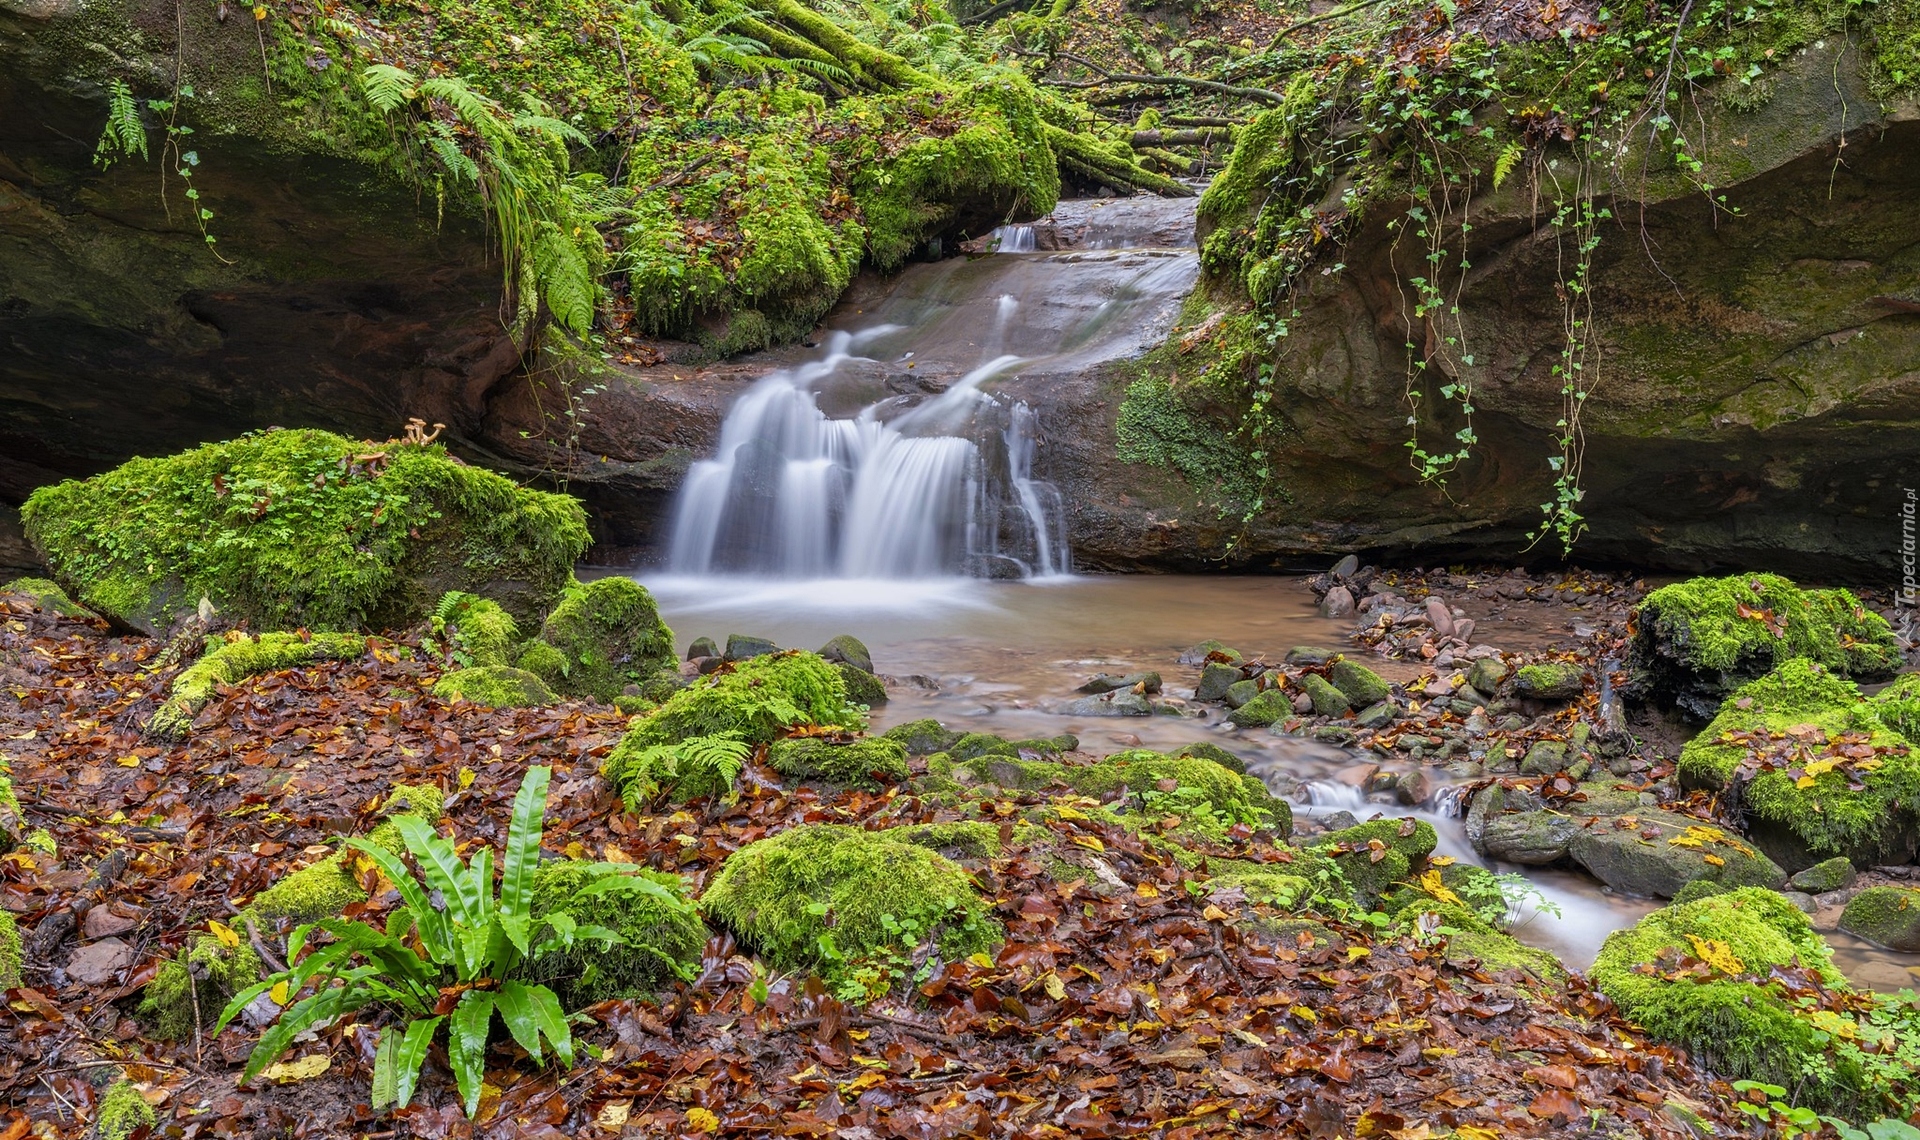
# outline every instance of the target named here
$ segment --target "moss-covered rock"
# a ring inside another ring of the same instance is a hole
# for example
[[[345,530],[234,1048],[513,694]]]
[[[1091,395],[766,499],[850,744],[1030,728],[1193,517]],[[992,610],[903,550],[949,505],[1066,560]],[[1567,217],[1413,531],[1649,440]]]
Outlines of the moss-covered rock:
[[[1177,749],[1172,755],[1195,757],[1210,760],[1232,771],[1243,775],[1247,773],[1246,761],[1236,754],[1216,744],[1202,741],[1189,744]]]
[[[152,1129],[157,1121],[155,1112],[142,1095],[138,1087],[129,1080],[121,1079],[113,1083],[99,1101],[95,1115],[94,1136],[99,1140],[125,1140],[137,1130],[143,1128]]]
[[[1437,832],[1425,821],[1380,819],[1324,834],[1307,848],[1308,852],[1333,860],[1359,903],[1370,905],[1420,869],[1437,846]]]
[[[876,789],[886,784],[897,783],[909,777],[906,748],[899,741],[883,738],[864,738],[848,742],[838,742],[817,737],[795,737],[774,742],[768,749],[768,764],[781,774],[800,779],[821,780],[838,785]]]
[[[1904,952],[1920,952],[1920,889],[1884,885],[1866,888],[1849,900],[1839,921],[1842,929],[1893,950]]]
[[[1919,842],[1920,760],[1907,739],[1887,728],[1878,718],[1876,705],[1862,698],[1856,686],[1808,658],[1794,658],[1766,676],[1740,687],[1708,726],[1683,748],[1677,771],[1685,787],[1720,790],[1738,786],[1749,817],[1749,831],[1758,846],[1791,872],[1833,855],[1844,855],[1859,865],[1907,861]]]
[[[41,487],[21,509],[26,532],[61,584],[88,608],[147,633],[158,633],[207,596],[226,616],[266,629],[354,630],[399,627],[424,618],[433,602],[452,588],[492,597],[529,624],[557,598],[589,541],[582,507],[569,497],[527,490],[498,475],[458,463],[438,445],[368,444],[317,430],[271,430],[160,459],[136,459],[92,479]]]
[[[1241,670],[1235,665],[1217,661],[1210,661],[1204,667],[1195,689],[1195,699],[1205,701],[1222,700],[1230,687],[1243,679]]]
[[[515,649],[521,638],[518,625],[510,614],[492,600],[462,591],[448,591],[435,606],[430,622],[433,633],[442,641],[449,656],[467,666],[480,667],[499,667],[511,664]]]
[[[1326,679],[1316,674],[1309,673],[1299,676],[1300,687],[1309,696],[1315,714],[1323,716],[1339,716],[1350,710],[1352,703],[1348,697]]]
[[[1920,739],[1920,673],[1901,676],[1874,696],[1875,713],[1886,726],[1903,735],[1911,742]]]
[[[1536,700],[1563,701],[1578,698],[1584,690],[1583,666],[1570,662],[1545,662],[1523,666],[1515,673],[1512,684],[1512,691],[1515,696]]]
[[[1020,759],[992,752],[963,761],[947,756],[941,768],[963,768],[974,780],[1021,792],[1057,787],[1093,797],[1109,798],[1124,790],[1129,794],[1123,812],[1139,811],[1159,818],[1180,817],[1183,827],[1205,838],[1220,839],[1234,823],[1270,830],[1284,837],[1292,828],[1291,810],[1284,800],[1276,799],[1259,780],[1197,755],[1172,756],[1144,749],[1130,749],[1089,764]],[[929,774],[937,767],[930,759]]]
[[[1589,976],[1651,1038],[1685,1047],[1710,1068],[1727,1077],[1759,1079],[1794,1087],[1804,1095],[1800,1103],[1818,1102],[1859,1074],[1837,1073],[1819,1063],[1825,1038],[1766,981],[1770,969],[1801,966],[1833,988],[1846,989],[1828,950],[1801,912],[1776,892],[1744,887],[1651,913],[1631,928],[1607,936]],[[1683,969],[1686,958],[1700,961],[1698,970]]]
[[[492,708],[513,708],[534,707],[554,703],[558,698],[539,676],[527,670],[505,666],[489,666],[461,669],[445,674],[433,687],[434,696],[447,701],[464,701]]]
[[[1291,702],[1281,689],[1267,689],[1256,693],[1228,713],[1227,721],[1237,727],[1266,727],[1292,716],[1294,712]],[[1315,677],[1323,685],[1327,684],[1322,679]],[[1254,682],[1242,682],[1249,685]]]
[[[708,934],[678,875],[641,868],[615,868],[575,860],[544,862],[535,873],[530,911],[536,923],[554,912],[564,912],[577,923],[601,926],[619,933],[625,941],[610,947],[589,941],[526,963],[526,978],[552,986],[568,1010],[602,1000],[651,995],[697,968]],[[612,875],[638,881],[634,887],[585,893],[587,887]]]
[[[24,577],[13,580],[0,589],[0,593],[20,595],[30,599],[41,613],[60,616],[79,618],[91,617],[91,612],[75,603],[58,584],[48,579],[33,577]]]
[[[1346,697],[1351,707],[1360,708],[1385,700],[1390,696],[1390,686],[1380,675],[1361,663],[1342,657],[1330,666],[1328,676],[1330,683]]]
[[[561,663],[556,677],[551,657],[542,653],[534,659],[541,669],[531,669],[523,655],[521,667],[538,673],[556,690],[568,696],[590,698],[609,703],[630,684],[644,684],[659,673],[676,669],[672,632],[661,620],[653,598],[642,585],[622,575],[571,584],[542,626],[538,640],[556,651]]]
[[[867,674],[873,674],[875,670],[871,654],[864,643],[850,635],[838,635],[827,642],[818,652],[823,659],[848,666]]]
[[[851,702],[871,708],[886,704],[889,698],[884,684],[877,676],[844,662],[836,662],[835,666],[846,686],[848,697]]]
[[[884,831],[867,831],[840,825],[807,825],[754,842],[731,855],[714,876],[700,903],[708,917],[724,925],[777,970],[815,969],[839,979],[879,957],[931,941],[948,961],[990,948],[1002,937],[969,873],[931,849]]]
[[[998,825],[981,821],[956,821],[945,823],[916,825],[891,829],[887,834],[896,839],[928,848],[952,859],[967,859],[984,860],[996,857],[1003,847]]]
[[[297,668],[328,660],[352,660],[369,651],[369,638],[356,634],[263,633],[256,637],[237,632],[212,643],[212,648],[176,678],[168,698],[156,710],[147,725],[148,734],[165,739],[182,739],[189,734],[194,717],[212,700],[220,687],[239,683],[246,678],[279,670]]]
[[[947,751],[963,736],[961,732],[947,729],[934,719],[925,718],[897,725],[883,733],[884,738],[898,741],[906,747],[910,755],[924,756]]]
[[[1807,868],[1792,876],[1789,884],[1793,889],[1812,894],[1820,894],[1842,889],[1853,884],[1857,877],[1856,869],[1850,861],[1843,857],[1836,856]]]
[[[1791,658],[1809,658],[1836,676],[1868,681],[1891,676],[1901,663],[1901,653],[1888,624],[1845,590],[1804,590],[1785,578],[1770,574],[1750,574],[1716,578],[1697,578],[1660,588],[1643,599],[1628,660],[1634,686],[1649,697],[1703,719],[1713,716],[1721,701],[1740,686],[1760,678]]]
[[[17,923],[11,911],[0,909],[0,989],[16,988],[22,984],[23,946]]]

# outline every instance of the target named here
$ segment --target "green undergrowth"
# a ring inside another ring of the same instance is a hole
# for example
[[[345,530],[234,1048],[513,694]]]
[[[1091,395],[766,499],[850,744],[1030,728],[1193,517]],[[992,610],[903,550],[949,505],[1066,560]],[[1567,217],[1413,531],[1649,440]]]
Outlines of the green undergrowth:
[[[1777,893],[1759,888],[1740,888],[1653,912],[1633,927],[1609,935],[1589,973],[1597,987],[1653,1039],[1682,1046],[1720,1077],[1758,1079],[1788,1088],[1795,1103],[1861,1120],[1911,1113],[1920,1103],[1912,1076],[1920,1056],[1920,1016],[1909,996],[1856,997],[1833,964],[1830,951],[1803,913]],[[1806,981],[1793,991],[1777,978],[1780,970],[1802,970]],[[1842,1003],[1822,1001],[1822,990],[1857,999]]]
[[[464,591],[449,591],[437,602],[429,619],[430,636],[423,638],[423,649],[444,652],[448,658],[463,667],[497,667],[511,664],[514,650],[521,639],[518,626],[510,614],[493,601]]]
[[[577,946],[528,962],[522,969],[526,979],[553,987],[566,1008],[579,1008],[602,1000],[651,996],[674,981],[688,979],[696,969],[708,935],[679,875],[642,868],[619,868],[573,860],[542,863],[534,878],[530,916],[537,922],[554,911],[566,912],[578,923],[603,927],[621,934],[622,942],[611,946]],[[668,897],[632,891],[583,892],[611,871],[636,875],[665,888]]]
[[[341,915],[343,908],[366,899],[347,852],[339,852],[292,873],[253,897],[246,906],[207,933],[195,934],[178,954],[165,960],[143,994],[138,1014],[161,1040],[181,1040],[193,1036],[197,1026],[208,1031],[232,995],[257,981],[264,966],[251,941],[256,934],[270,946],[278,941],[282,929]],[[405,847],[393,817],[406,813],[434,823],[444,812],[445,796],[432,785],[396,785],[389,793],[383,812],[388,818],[368,833],[368,841],[397,854]]]
[[[255,637],[236,632],[224,640],[213,641],[210,649],[176,678],[167,700],[161,703],[147,725],[147,733],[164,739],[181,739],[189,734],[194,718],[222,688],[265,673],[303,667],[324,661],[357,659],[369,651],[370,638],[357,634],[265,633]]]
[[[641,584],[621,575],[570,585],[540,629],[537,645],[521,652],[520,667],[536,673],[562,694],[610,703],[631,685],[665,695],[677,681],[672,631],[661,620],[653,598]]]
[[[554,703],[558,698],[539,676],[528,671],[508,666],[477,666],[446,673],[433,687],[433,695],[447,701],[463,701],[491,708],[515,708],[536,707]]]
[[[23,945],[17,922],[11,911],[0,910],[0,989],[18,988],[22,983]]]
[[[1920,760],[1908,739],[1890,729],[1876,714],[1881,706],[1862,697],[1857,687],[1807,658],[1793,658],[1766,676],[1737,689],[1710,724],[1683,748],[1677,771],[1685,787],[1738,788],[1748,812],[1792,833],[1814,854],[1850,854],[1864,862],[1894,826],[1911,825],[1920,796]]]
[[[870,738],[843,742],[814,737],[796,737],[774,742],[768,750],[768,763],[777,772],[794,778],[820,780],[841,786],[875,789],[905,780],[909,775],[906,750],[898,741],[882,738]]]
[[[131,1080],[121,1079],[114,1082],[101,1098],[96,1108],[94,1134],[98,1140],[125,1140],[138,1130],[153,1130],[158,1122],[154,1108],[143,1097],[139,1088]]]
[[[700,903],[707,916],[726,926],[777,970],[817,969],[843,997],[864,997],[887,989],[902,973],[911,972],[915,948],[930,947],[937,958],[950,961],[992,948],[1002,937],[985,900],[966,871],[930,848],[889,832],[825,824],[800,826],[748,845],[732,855],[714,876]]]
[[[1357,903],[1371,906],[1421,869],[1438,844],[1438,837],[1432,826],[1424,821],[1379,819],[1316,837],[1306,850],[1332,861],[1340,870]]]
[[[26,532],[58,578],[88,608],[153,633],[206,598],[225,616],[265,629],[347,630],[397,628],[421,619],[448,588],[493,596],[521,618],[544,612],[572,578],[572,565],[589,543],[583,508],[572,498],[525,489],[498,475],[456,462],[440,445],[359,442],[319,430],[267,430],[163,458],[137,458],[97,477],[41,487],[21,507]]]

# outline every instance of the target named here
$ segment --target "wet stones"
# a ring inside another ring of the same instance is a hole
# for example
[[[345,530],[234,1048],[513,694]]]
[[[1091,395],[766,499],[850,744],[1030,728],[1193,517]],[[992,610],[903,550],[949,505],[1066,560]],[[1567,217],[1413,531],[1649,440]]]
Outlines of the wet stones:
[[[1490,858],[1526,866],[1543,866],[1559,862],[1566,857],[1579,825],[1573,818],[1559,813],[1540,811],[1501,815],[1485,820],[1476,849]]]
[[[1350,710],[1351,703],[1347,695],[1326,679],[1316,674],[1302,674],[1298,679],[1299,686],[1311,700],[1314,713],[1324,716],[1337,716]]]
[[[1515,673],[1511,689],[1515,696],[1533,700],[1562,701],[1578,698],[1584,690],[1584,670],[1581,665],[1569,662],[1551,662],[1524,666]]]
[[[1211,662],[1205,665],[1195,691],[1195,699],[1204,701],[1223,700],[1233,685],[1242,681],[1242,672],[1237,666],[1221,662]]]
[[[1920,952],[1920,889],[1895,886],[1876,886],[1863,889],[1848,902],[1839,923],[1841,929],[1893,950],[1905,952]]]

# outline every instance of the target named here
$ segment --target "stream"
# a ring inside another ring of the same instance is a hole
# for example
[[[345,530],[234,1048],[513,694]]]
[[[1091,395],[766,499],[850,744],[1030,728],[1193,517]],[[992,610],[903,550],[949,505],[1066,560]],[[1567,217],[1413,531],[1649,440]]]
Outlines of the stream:
[[[812,359],[780,361],[733,405],[714,455],[694,464],[681,491],[664,566],[627,571],[652,590],[682,649],[695,638],[747,634],[806,649],[848,632],[868,644],[879,672],[895,680],[874,728],[930,716],[949,726],[1019,738],[1074,732],[1092,755],[1138,746],[1168,750],[1202,739],[1226,746],[1302,815],[1417,815],[1436,826],[1443,855],[1484,864],[1463,835],[1460,792],[1437,767],[1428,802],[1408,807],[1359,787],[1377,762],[1333,743],[1226,725],[1220,708],[1192,703],[1189,716],[1109,717],[1070,715],[1064,708],[1093,674],[1158,670],[1170,698],[1190,697],[1200,669],[1176,663],[1182,651],[1209,637],[1271,661],[1298,645],[1345,648],[1351,623],[1323,617],[1302,579],[1216,576],[1075,577],[1058,490],[1030,475],[1045,429],[1027,405],[996,393],[996,381],[1019,375],[1027,383],[1138,355],[1164,339],[1197,275],[1189,202],[1137,199],[1068,203],[1036,225],[1001,228],[984,254],[913,266],[878,294],[843,302]],[[1493,867],[1524,872],[1535,894],[1514,916],[1513,934],[1584,970],[1605,938],[1661,904],[1615,894],[1577,871]],[[1891,953],[1830,929],[1826,932],[1840,966],[1856,983],[1887,991],[1920,984],[1920,956]],[[1565,632],[1511,619],[1481,633],[1504,650],[1540,648]],[[1416,670],[1397,662],[1373,662],[1388,681],[1410,680]]]

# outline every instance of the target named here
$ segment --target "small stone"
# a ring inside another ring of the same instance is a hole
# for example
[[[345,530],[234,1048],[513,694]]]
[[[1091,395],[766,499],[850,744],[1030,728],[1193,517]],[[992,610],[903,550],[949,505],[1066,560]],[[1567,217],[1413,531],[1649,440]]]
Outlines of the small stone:
[[[1851,862],[1843,856],[1838,856],[1800,871],[1789,880],[1789,885],[1795,889],[1813,894],[1822,894],[1852,886],[1858,876]]]
[[[1310,730],[1309,735],[1313,738],[1335,743],[1353,743],[1355,735],[1352,729],[1339,725],[1319,725]]]
[[[1549,776],[1559,772],[1564,766],[1567,754],[1566,744],[1554,741],[1538,741],[1529,749],[1520,765],[1521,773],[1530,775]]]
[[[1387,699],[1390,691],[1387,682],[1376,673],[1358,662],[1343,658],[1335,662],[1331,667],[1328,678],[1332,685],[1342,693],[1352,706],[1363,706]]]
[[[1442,637],[1452,636],[1454,628],[1453,620],[1445,603],[1436,597],[1429,597],[1426,602],[1425,612],[1429,622],[1437,634]]]
[[[1310,646],[1295,646],[1290,648],[1285,658],[1286,664],[1315,665],[1323,664],[1334,655],[1334,651]]]
[[[1394,789],[1396,797],[1403,805],[1416,806],[1427,802],[1432,793],[1432,778],[1426,771],[1416,769],[1402,774],[1396,782]]]
[[[1158,693],[1161,689],[1162,679],[1158,672],[1147,671],[1118,676],[1103,673],[1097,675],[1081,686],[1077,691],[1088,694],[1097,694],[1140,687],[1139,691],[1146,693]]]
[[[736,662],[778,652],[780,648],[773,642],[763,638],[737,634],[729,634],[723,657],[727,662]]]
[[[689,646],[685,656],[685,660],[692,661],[702,658],[716,658],[720,657],[720,651],[712,639],[707,637],[701,637],[695,639]]]
[[[1378,729],[1390,723],[1396,718],[1397,710],[1390,700],[1380,700],[1366,707],[1357,715],[1356,724],[1360,727],[1370,729]]]
[[[1504,662],[1496,656],[1484,656],[1475,661],[1467,676],[1468,683],[1474,688],[1485,693],[1495,693],[1507,674],[1507,668]]]
[[[1292,699],[1292,705],[1295,712],[1304,715],[1312,711],[1313,703],[1311,696],[1304,692],[1299,692]]]
[[[1786,890],[1781,893],[1785,898],[1799,909],[1808,914],[1818,913],[1820,903],[1811,895],[1799,890]]]
[[[1526,666],[1517,671],[1513,680],[1513,691],[1516,696],[1537,700],[1561,701],[1580,697],[1584,687],[1582,666],[1569,662],[1551,662]]]
[[[1575,724],[1568,734],[1568,754],[1574,756],[1579,756],[1584,752],[1591,733],[1591,727],[1586,721],[1580,721]]]
[[[1315,713],[1325,716],[1336,716],[1349,711],[1351,704],[1349,698],[1326,679],[1315,674],[1303,674],[1299,679],[1300,687],[1310,697]]]
[[[1352,578],[1357,572],[1359,568],[1359,562],[1356,555],[1348,554],[1337,561],[1330,572],[1330,576],[1336,578]]]
[[[1464,643],[1470,642],[1471,636],[1477,624],[1473,619],[1461,618],[1454,621],[1453,637],[1458,641]]]
[[[134,958],[133,948],[118,938],[109,937],[83,945],[73,953],[66,966],[66,973],[72,980],[87,985],[104,985],[116,981],[119,973],[131,964]]]
[[[82,927],[83,935],[90,940],[102,939],[132,931],[138,924],[139,918],[115,913],[108,905],[96,905],[87,910]]]
[[[1258,682],[1252,679],[1247,679],[1230,684],[1223,694],[1224,703],[1231,709],[1238,709],[1253,699],[1260,692]]]
[[[827,661],[849,665],[863,672],[871,674],[874,670],[871,654],[863,643],[852,636],[843,634],[833,638],[818,651],[818,655]]]
[[[1152,716],[1155,710],[1152,702],[1145,696],[1122,690],[1095,696],[1084,697],[1068,703],[1060,709],[1061,715],[1118,717],[1127,716]]]
[[[1510,733],[1516,732],[1525,727],[1527,722],[1522,718],[1516,715],[1508,715],[1498,722],[1498,729],[1503,732]]]
[[[1242,655],[1237,651],[1228,647],[1218,640],[1209,639],[1200,643],[1181,653],[1177,659],[1179,664],[1191,666],[1206,665],[1210,656],[1217,654],[1226,658],[1233,663],[1238,663],[1243,660]]]
[[[1212,662],[1205,666],[1195,691],[1195,699],[1206,701],[1223,699],[1231,686],[1242,679],[1240,669],[1232,665],[1220,662]]]
[[[1355,601],[1350,591],[1344,586],[1334,586],[1323,599],[1322,606],[1324,613],[1331,618],[1343,617],[1353,612],[1355,605]]]

